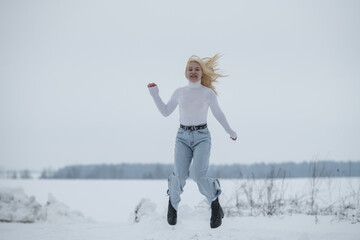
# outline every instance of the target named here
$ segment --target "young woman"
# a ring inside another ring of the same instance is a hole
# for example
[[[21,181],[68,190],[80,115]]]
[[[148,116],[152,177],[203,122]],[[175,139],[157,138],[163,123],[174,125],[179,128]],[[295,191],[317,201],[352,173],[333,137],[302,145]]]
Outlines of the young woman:
[[[224,214],[218,200],[221,190],[220,185],[218,180],[207,176],[211,145],[211,137],[207,125],[207,115],[209,106],[215,117],[229,135],[232,140],[238,139],[236,133],[232,130],[218,104],[215,90],[213,83],[217,81],[218,77],[225,77],[217,72],[217,61],[220,57],[218,54],[211,58],[200,58],[194,55],[190,57],[187,63],[185,74],[188,81],[187,86],[176,89],[171,98],[166,105],[159,96],[159,89],[155,83],[148,84],[149,91],[154,100],[157,107],[163,116],[168,117],[175,109],[179,104],[180,120],[180,127],[178,130],[176,138],[174,160],[174,169],[168,180],[168,188],[169,200],[167,220],[170,225],[175,225],[177,221],[177,212],[181,194],[185,185],[186,180],[189,175],[189,167],[193,160],[193,179],[197,183],[199,190],[208,200],[212,210],[210,222],[211,228],[215,228],[221,225]]]

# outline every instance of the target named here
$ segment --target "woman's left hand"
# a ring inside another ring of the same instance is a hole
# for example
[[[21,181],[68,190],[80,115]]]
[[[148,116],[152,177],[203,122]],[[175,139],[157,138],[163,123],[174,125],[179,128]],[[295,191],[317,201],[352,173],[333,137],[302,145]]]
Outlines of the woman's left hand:
[[[150,83],[146,86],[149,88],[157,86],[155,83]]]

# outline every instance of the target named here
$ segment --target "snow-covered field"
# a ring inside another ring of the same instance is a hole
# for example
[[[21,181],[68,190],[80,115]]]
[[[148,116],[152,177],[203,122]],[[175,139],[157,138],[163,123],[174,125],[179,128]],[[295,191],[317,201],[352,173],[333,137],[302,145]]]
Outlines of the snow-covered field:
[[[271,217],[265,216],[258,210],[251,213],[242,209],[234,213],[234,202],[246,202],[245,189],[253,189],[255,200],[257,191],[265,186],[263,180],[257,180],[251,183],[245,180],[221,180],[223,192],[219,202],[233,215],[225,217],[222,226],[216,229],[210,229],[209,223],[210,211],[194,182],[189,180],[185,188],[179,209],[178,224],[174,226],[169,226],[166,221],[166,215],[168,199],[166,195],[167,180],[24,180],[8,180],[2,179],[0,183],[0,203],[4,201],[4,197],[12,194],[20,199],[26,197],[35,196],[33,200],[18,200],[27,203],[20,206],[36,206],[41,205],[42,209],[39,213],[39,219],[32,223],[0,222],[0,240],[22,239],[32,240],[38,239],[135,239],[233,239],[297,239],[301,240],[314,239],[360,239],[360,225],[347,220],[340,220],[336,215],[308,215],[284,208],[284,212]],[[334,206],[348,196],[352,196],[355,202],[360,184],[360,178],[345,179],[325,179],[317,183],[316,206]],[[274,194],[282,195],[286,199],[307,199],[311,187],[309,179],[286,179],[284,184],[279,180],[275,182]],[[6,214],[21,215],[21,211],[7,210],[3,206],[0,210],[0,216]],[[136,216],[134,211],[141,201],[142,204]],[[297,208],[306,208],[300,203]]]

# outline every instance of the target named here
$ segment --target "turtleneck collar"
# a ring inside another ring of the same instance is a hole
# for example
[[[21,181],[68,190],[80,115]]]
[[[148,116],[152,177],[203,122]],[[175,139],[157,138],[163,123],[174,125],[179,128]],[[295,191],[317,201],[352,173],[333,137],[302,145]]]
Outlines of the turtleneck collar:
[[[195,83],[190,81],[189,82],[188,86],[190,87],[188,88],[199,88],[203,85],[201,85],[201,80],[200,80],[196,82]]]

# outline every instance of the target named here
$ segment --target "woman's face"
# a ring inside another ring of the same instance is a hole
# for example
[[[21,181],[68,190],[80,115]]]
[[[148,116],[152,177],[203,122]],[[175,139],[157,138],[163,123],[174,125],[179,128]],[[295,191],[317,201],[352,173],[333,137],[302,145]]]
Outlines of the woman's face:
[[[190,62],[190,63],[186,72],[186,75],[189,81],[194,82],[198,82],[202,77],[202,72],[200,64],[196,62]]]

